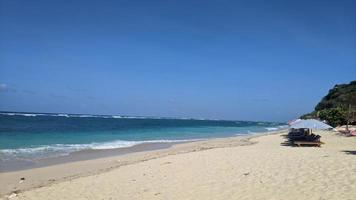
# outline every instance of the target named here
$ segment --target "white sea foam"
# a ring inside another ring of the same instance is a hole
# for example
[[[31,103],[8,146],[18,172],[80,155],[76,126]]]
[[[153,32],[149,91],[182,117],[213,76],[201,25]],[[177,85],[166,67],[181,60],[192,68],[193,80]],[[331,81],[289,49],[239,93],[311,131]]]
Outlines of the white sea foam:
[[[123,117],[121,116],[113,115],[112,118],[116,118],[119,119]]]
[[[156,140],[138,141],[127,141],[119,140],[111,142],[101,143],[93,143],[90,148],[93,149],[113,149],[120,148],[131,147],[139,144],[150,143],[169,143],[182,142],[197,141],[197,139],[193,140],[194,139],[190,140]]]
[[[286,129],[290,127],[287,125],[282,125],[277,127],[280,129]]]
[[[42,115],[44,114],[39,114],[35,113],[37,114],[33,113],[0,113],[0,114],[4,115],[13,116],[17,116],[15,115],[22,116],[33,117],[41,115]]]
[[[288,125],[280,125],[276,127],[270,127],[264,128],[268,131],[275,131],[285,129],[289,128],[288,127]]]
[[[106,116],[91,115],[90,115],[70,115],[70,117],[84,117],[85,118],[90,117],[94,117],[107,118]]]
[[[28,117],[33,117],[37,116],[37,114],[27,113],[16,113],[15,115],[27,116]]]
[[[279,129],[278,127],[269,127],[265,128],[267,131],[275,131]]]
[[[235,136],[246,136],[247,134],[240,133],[236,133]],[[253,133],[249,131],[248,130],[248,135]]]
[[[171,143],[182,142],[197,141],[200,139],[193,139],[189,140],[158,140],[136,141],[130,141],[118,140],[110,142],[97,143],[83,144],[60,144],[46,145],[28,148],[8,149],[4,149],[0,150],[0,155],[2,155],[0,160],[17,159],[36,159],[49,157],[64,156],[76,151],[91,149],[95,150],[114,149],[131,147],[136,145],[148,143]]]
[[[199,120],[206,121],[204,120],[218,121],[222,121],[224,120],[216,119],[196,118],[188,118],[162,117],[142,116],[130,116],[110,115],[100,115],[80,114],[66,114],[62,113],[58,114],[54,113],[0,113],[0,115],[9,115],[24,116],[31,117],[42,116],[61,117],[66,117],[70,118],[75,117],[86,117],[91,118],[89,117],[106,118],[126,119],[166,119],[185,120]],[[237,124],[241,122],[236,122]]]
[[[58,114],[54,116],[63,117],[71,117],[67,114]]]
[[[16,115],[16,113],[2,113],[0,114],[12,116]]]

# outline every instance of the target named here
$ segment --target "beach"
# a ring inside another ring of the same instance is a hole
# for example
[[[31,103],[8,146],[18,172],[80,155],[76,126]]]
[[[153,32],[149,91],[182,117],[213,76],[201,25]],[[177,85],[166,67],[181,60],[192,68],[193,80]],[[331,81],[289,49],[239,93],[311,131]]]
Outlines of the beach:
[[[173,145],[165,149],[140,152],[117,156],[66,163],[19,171],[0,173],[0,190],[2,199],[146,199],[353,199],[356,195],[356,141],[354,137],[342,137],[335,132],[318,131],[325,143],[321,148],[313,147],[293,147],[284,145],[286,131],[258,136],[221,138]]]
[[[264,1],[166,1],[120,1],[111,0],[39,1],[0,0],[0,52],[0,200],[356,200],[356,0],[342,1],[282,1],[278,0]]]

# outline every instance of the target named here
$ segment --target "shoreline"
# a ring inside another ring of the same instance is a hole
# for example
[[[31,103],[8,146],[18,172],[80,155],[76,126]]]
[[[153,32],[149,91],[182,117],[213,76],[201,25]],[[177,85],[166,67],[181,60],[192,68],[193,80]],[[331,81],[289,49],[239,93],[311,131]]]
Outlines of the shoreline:
[[[1,171],[0,174],[0,197],[13,193],[17,193],[49,185],[60,182],[74,179],[82,177],[94,175],[113,170],[121,167],[138,163],[154,159],[162,158],[167,156],[207,150],[211,149],[241,146],[252,145],[256,143],[250,141],[251,139],[269,135],[280,134],[286,132],[286,130],[277,130],[279,131],[274,131],[255,134],[251,134],[244,136],[239,135],[231,137],[215,138],[197,141],[177,143],[166,143],[170,147],[132,152],[121,154],[89,159],[69,161],[61,163],[50,163],[53,165],[46,165],[22,170],[6,171]],[[25,178],[25,181],[21,182],[21,178]],[[121,149],[114,149],[113,152],[114,152]],[[139,144],[143,146],[148,144]],[[82,153],[77,153],[78,155]]]
[[[92,160],[109,157],[116,156],[120,156],[138,152],[157,150],[161,149],[165,149],[171,147],[172,145],[182,143],[180,142],[174,142],[170,143],[147,143],[139,144],[129,147],[118,148],[112,149],[87,149],[69,153],[68,155],[52,157],[44,158],[36,160],[27,161],[14,161],[1,165],[0,172],[1,173],[18,171],[27,170],[38,168],[51,166],[60,164],[64,164],[68,163],[88,160]]]
[[[285,130],[249,136],[240,136],[177,144],[165,149],[139,152],[116,156],[59,164],[50,166],[19,171],[0,173],[0,199],[5,199],[11,195],[15,199],[69,199],[83,198],[88,199],[109,199],[113,197],[123,199],[156,199],[157,195],[162,195],[161,199],[185,199],[189,198],[198,199],[229,199],[230,193],[234,194],[234,198],[261,199],[268,197],[272,199],[311,199],[349,199],[356,194],[356,187],[352,184],[356,179],[352,174],[356,169],[356,160],[354,156],[356,142],[355,138],[339,136],[334,132],[318,132],[325,143],[321,148],[311,147],[293,147],[282,145],[285,140],[282,136],[288,132]],[[190,188],[195,188],[193,193],[186,193]]]
[[[20,160],[8,161],[0,162],[0,174],[2,173],[18,171],[26,170],[68,163],[81,161],[98,159],[103,158],[116,156],[120,156],[134,153],[141,152],[165,149],[172,147],[174,145],[186,143],[196,142],[227,138],[234,137],[250,137],[263,135],[270,134],[281,131],[283,131],[286,129],[278,129],[280,130],[271,131],[259,132],[247,134],[237,134],[227,137],[208,138],[194,139],[185,141],[169,142],[160,142],[144,143],[138,144],[128,147],[117,148],[109,149],[86,149],[72,152],[67,155],[50,157],[46,158],[37,159],[29,160]]]

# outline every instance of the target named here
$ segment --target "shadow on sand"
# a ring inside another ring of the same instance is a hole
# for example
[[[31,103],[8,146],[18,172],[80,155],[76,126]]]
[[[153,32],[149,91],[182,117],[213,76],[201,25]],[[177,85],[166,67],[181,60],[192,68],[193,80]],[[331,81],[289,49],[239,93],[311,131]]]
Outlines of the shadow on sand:
[[[295,147],[291,141],[289,140],[288,139],[288,135],[286,134],[284,134],[280,136],[283,137],[285,139],[287,139],[281,143],[281,146],[284,146]]]
[[[349,155],[356,155],[356,151],[352,151],[344,150],[346,151],[341,151]]]

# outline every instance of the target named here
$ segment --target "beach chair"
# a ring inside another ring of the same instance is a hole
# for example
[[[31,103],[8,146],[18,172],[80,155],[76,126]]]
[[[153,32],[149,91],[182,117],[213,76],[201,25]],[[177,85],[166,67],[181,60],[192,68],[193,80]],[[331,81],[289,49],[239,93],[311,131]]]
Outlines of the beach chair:
[[[287,137],[288,137],[290,144],[300,147],[301,146],[315,146],[319,147],[324,143],[320,141],[321,136],[313,134],[310,129],[306,129],[303,128],[299,129],[293,129],[289,132]]]
[[[350,131],[349,136],[356,136],[356,131]]]
[[[299,147],[304,146],[314,146],[321,147],[322,143],[323,145],[324,143],[320,141],[294,141],[293,144]]]
[[[290,141],[299,140],[304,140],[306,136],[307,136],[309,132],[304,129],[292,129],[288,134],[288,136],[287,136]]]

